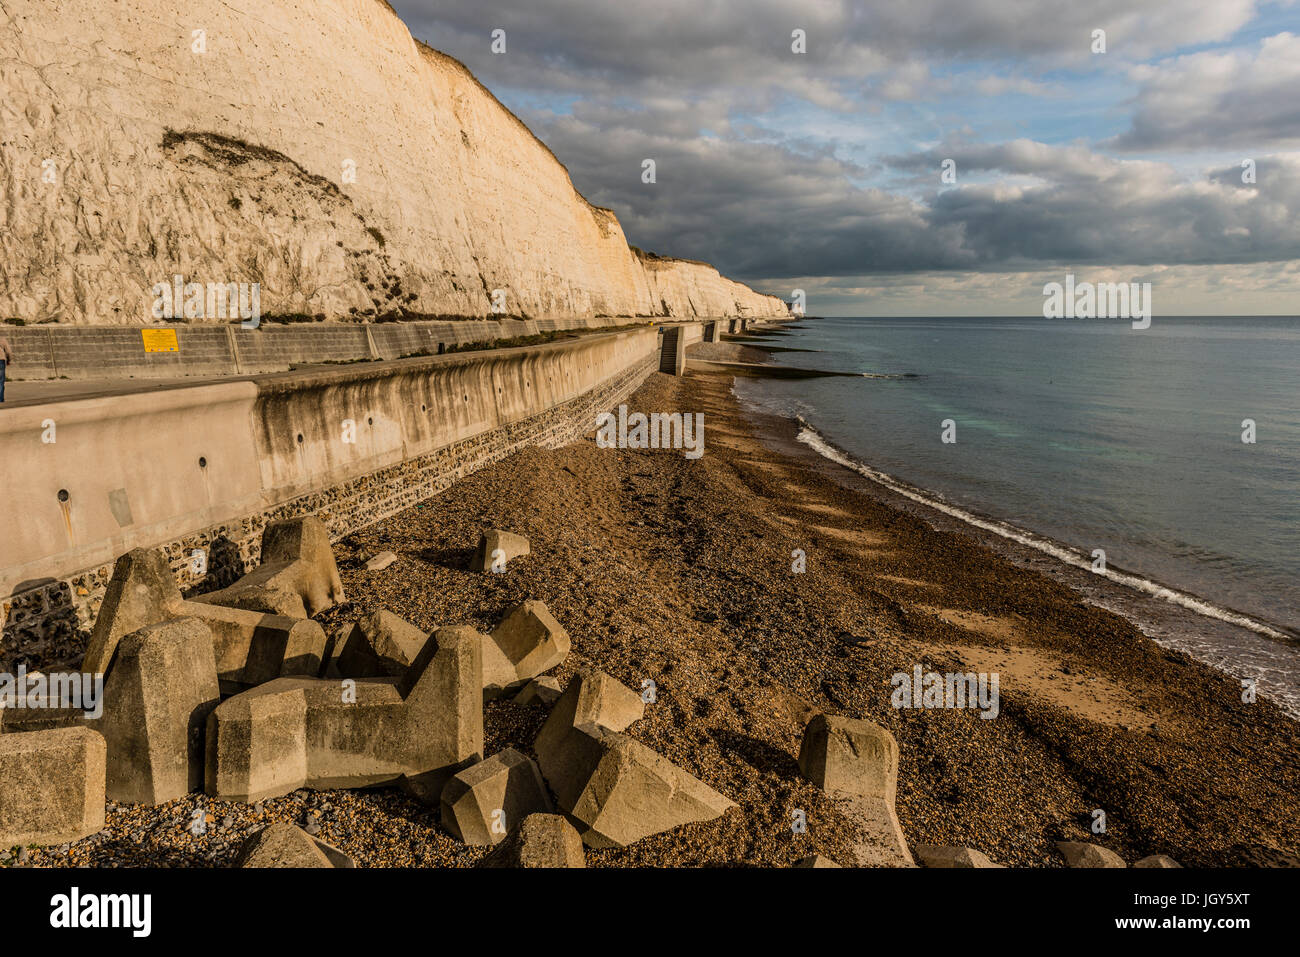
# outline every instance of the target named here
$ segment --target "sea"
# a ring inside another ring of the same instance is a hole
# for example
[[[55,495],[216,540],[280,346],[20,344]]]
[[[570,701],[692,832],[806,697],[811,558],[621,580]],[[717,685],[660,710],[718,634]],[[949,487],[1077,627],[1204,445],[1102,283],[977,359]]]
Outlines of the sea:
[[[1143,330],[1126,321],[1022,318],[811,318],[759,342],[785,350],[772,356],[783,365],[849,375],[798,379],[736,379],[736,393],[752,406],[801,421],[800,440],[863,476],[935,508],[1158,599],[1269,640],[1292,644],[1300,637],[1300,317],[1159,317]]]

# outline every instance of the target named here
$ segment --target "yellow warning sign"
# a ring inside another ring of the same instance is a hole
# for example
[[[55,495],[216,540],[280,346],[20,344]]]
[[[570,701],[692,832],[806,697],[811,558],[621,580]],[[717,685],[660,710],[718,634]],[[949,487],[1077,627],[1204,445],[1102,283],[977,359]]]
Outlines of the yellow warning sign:
[[[144,351],[148,353],[168,352],[173,353],[179,352],[177,333],[175,329],[142,329],[142,335]]]

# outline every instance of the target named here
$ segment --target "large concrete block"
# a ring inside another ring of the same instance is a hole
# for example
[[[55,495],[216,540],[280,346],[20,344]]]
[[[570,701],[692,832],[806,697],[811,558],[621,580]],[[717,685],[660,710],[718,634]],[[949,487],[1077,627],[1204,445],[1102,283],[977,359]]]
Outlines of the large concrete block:
[[[429,637],[425,632],[389,611],[382,609],[359,618],[348,633],[337,657],[338,674],[343,677],[402,677],[418,656]]]
[[[911,866],[913,862],[896,815],[895,806],[899,754],[897,742],[888,731],[868,721],[821,714],[813,718],[805,728],[797,763],[804,776],[832,796],[849,799],[855,807],[855,816],[863,828],[866,843],[859,848],[860,863],[887,866]]]
[[[497,844],[529,814],[553,812],[553,807],[537,766],[531,759],[514,749],[508,749],[459,772],[448,781],[441,794],[441,822],[450,833],[471,846]]]
[[[81,670],[94,674],[108,673],[119,639],[142,628],[176,618],[195,617],[209,625],[218,675],[224,690],[232,691],[288,675],[317,676],[327,641],[324,632],[316,622],[200,601],[184,601],[161,549],[137,549],[118,558]]]
[[[587,667],[579,667],[552,710],[535,740],[535,749],[540,757],[544,751],[549,753],[562,749],[564,740],[575,725],[590,723],[619,733],[644,715],[644,704],[640,696],[602,671]]]
[[[561,664],[569,653],[571,643],[569,635],[550,613],[544,601],[529,600],[511,609],[492,633],[484,649],[484,692],[487,697],[494,698],[523,685],[533,678]]]
[[[0,847],[59,844],[78,840],[103,829],[105,820],[106,744],[100,733],[82,727],[0,735]]]
[[[1000,868],[1003,866],[993,862],[982,852],[970,848],[921,844],[912,848],[917,859],[927,868]]]
[[[250,835],[241,846],[235,862],[235,867],[246,868],[355,868],[355,863],[352,858],[333,846],[314,838],[298,827],[287,823],[273,823]]]
[[[119,640],[128,634],[171,617],[175,606],[183,599],[163,552],[158,549],[136,549],[119,557],[98,614],[82,667],[83,672],[94,674],[107,673]]]
[[[576,829],[560,814],[533,813],[524,818],[518,829],[512,831],[505,840],[480,862],[481,867],[536,868],[585,868],[585,857],[582,841]]]
[[[251,803],[300,788],[361,787],[397,781],[420,798],[433,803],[452,774],[483,757],[481,638],[472,628],[456,626],[437,630],[403,678],[327,679],[281,678],[227,699],[211,713],[207,725],[206,790],[215,797]]]
[[[208,715],[220,700],[210,629],[197,619],[183,618],[149,626],[120,639],[115,662],[105,682],[105,710],[96,727],[104,736],[109,752],[105,793],[112,800],[129,803],[162,804],[203,788],[204,728]]]
[[[496,529],[492,529],[482,532],[470,565],[471,570],[489,573],[498,557],[507,562],[530,554],[530,542],[526,537]],[[498,551],[500,556],[494,557]]]
[[[563,692],[558,679],[553,676],[541,676],[528,682],[512,700],[516,704],[528,706],[550,707],[560,698]]]
[[[730,800],[631,737],[588,723],[573,727],[557,748],[537,751],[542,771],[560,806],[577,824],[584,843],[597,848],[626,846],[642,838],[686,824],[714,819],[736,805]]]
[[[202,595],[196,601],[297,618],[307,618],[327,609],[345,598],[327,529],[314,515],[271,523],[263,532],[260,566],[228,588]]]
[[[1124,868],[1128,865],[1118,854],[1101,846],[1084,842],[1057,841],[1056,845],[1070,868]]]

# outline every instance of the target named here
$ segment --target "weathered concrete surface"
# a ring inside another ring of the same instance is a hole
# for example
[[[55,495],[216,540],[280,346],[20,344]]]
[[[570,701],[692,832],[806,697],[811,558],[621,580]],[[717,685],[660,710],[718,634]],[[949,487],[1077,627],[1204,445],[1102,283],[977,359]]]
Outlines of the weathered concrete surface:
[[[528,682],[512,700],[515,704],[548,708],[552,706],[561,696],[563,692],[558,679],[553,676],[541,676]]]
[[[570,651],[571,643],[568,633],[551,614],[543,601],[530,600],[510,609],[485,643],[484,660],[484,696],[495,698],[512,689],[519,688],[532,679],[562,663]]]
[[[318,675],[326,643],[324,631],[316,622],[183,599],[163,554],[159,549],[136,549],[118,558],[81,670],[94,674],[108,673],[122,635],[175,618],[192,617],[204,622],[209,629],[219,680],[234,687],[258,684],[283,675]]]
[[[736,804],[631,737],[588,723],[571,728],[558,747],[538,750],[539,764],[560,808],[574,820],[586,845],[597,848],[624,847],[642,838],[694,822],[712,820]]]
[[[483,746],[481,638],[472,629],[455,625],[437,630],[404,677],[337,680],[281,678],[227,699],[211,713],[206,727],[206,792],[221,799],[251,803],[301,788],[360,787],[397,781],[424,801],[436,802],[447,779],[460,769],[481,759]]]
[[[235,863],[239,868],[355,868],[355,862],[342,851],[309,835],[301,829],[289,823],[272,823],[249,836],[240,848]]]
[[[585,855],[582,841],[576,829],[560,814],[534,813],[525,817],[519,827],[480,862],[479,867],[536,868],[585,868]]]
[[[853,816],[863,828],[864,842],[856,848],[860,864],[867,866],[913,866],[913,861],[896,815],[895,804],[899,755],[897,742],[888,731],[868,721],[818,714],[806,726],[798,758],[801,773],[832,796],[850,801]]]
[[[471,559],[470,569],[479,572],[491,572],[498,560],[504,562],[507,569],[510,561],[531,554],[530,541],[524,536],[496,529],[491,529],[481,533],[476,549]]]
[[[921,844],[913,846],[911,850],[923,866],[930,868],[1000,868],[1004,865],[996,864],[980,851],[970,848]]]
[[[540,761],[544,753],[557,753],[563,749],[564,741],[577,724],[594,724],[612,731],[622,731],[644,715],[644,704],[640,696],[602,671],[584,666],[578,668],[538,734],[534,745]]]
[[[499,843],[531,813],[553,813],[553,807],[536,764],[526,756],[511,747],[459,772],[448,781],[442,792],[440,805],[441,823],[451,834],[469,845],[489,845]]]
[[[272,523],[265,528],[262,538],[261,561],[257,568],[230,587],[202,595],[195,601],[297,618],[312,617],[344,600],[345,596],[326,527],[315,515]]]
[[[1118,854],[1101,846],[1084,842],[1059,841],[1055,844],[1070,868],[1124,868],[1128,865]]]
[[[642,716],[644,706],[640,696],[602,671],[579,667],[536,737],[534,747],[542,774],[554,793],[558,806],[577,823],[583,840],[591,847],[625,846],[640,838],[688,823],[713,819],[735,804],[634,739],[619,733]]]
[[[554,155],[458,62],[417,42],[389,6],[376,0],[194,0],[183,9],[155,0],[7,0],[0,28],[0,62],[11,64],[6,76],[5,142],[0,147],[0,179],[11,185],[0,247],[0,314],[35,321],[138,325],[151,315],[153,285],[181,274],[195,282],[259,282],[264,313],[368,317],[385,314],[488,316],[499,288],[508,314],[525,316],[776,315],[786,312],[783,302],[721,277],[707,264],[656,257],[631,250],[614,212],[588,205]],[[196,52],[191,30],[205,29],[206,49]],[[53,184],[42,175],[47,158],[55,158]]]
[[[77,840],[102,830],[105,820],[105,791],[106,745],[101,734],[86,728],[64,728],[44,731],[0,734],[0,847],[59,844]]]
[[[428,639],[428,635],[420,629],[384,608],[360,617],[349,631],[337,656],[338,677],[402,677],[417,658]]]
[[[96,725],[107,743],[106,796],[113,801],[156,805],[176,799],[203,786],[204,727],[208,716],[220,700],[210,629],[196,618],[182,618],[146,627],[120,640],[114,664],[105,682],[105,711]]]
[[[119,640],[127,634],[164,620],[171,615],[183,598],[162,552],[155,549],[136,549],[118,558],[97,619],[82,667],[85,673],[102,674],[107,672]]]

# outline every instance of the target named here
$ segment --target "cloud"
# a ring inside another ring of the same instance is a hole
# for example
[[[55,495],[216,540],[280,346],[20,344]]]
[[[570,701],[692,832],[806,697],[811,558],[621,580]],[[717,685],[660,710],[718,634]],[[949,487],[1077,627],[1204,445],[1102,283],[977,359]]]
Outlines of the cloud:
[[[1106,30],[1109,57],[1133,60],[1185,46],[1224,41],[1254,17],[1257,0],[1165,0],[1157,4],[1135,4],[1130,0],[963,0],[909,0],[905,3],[865,3],[855,0],[659,0],[653,4],[591,2],[587,0],[538,0],[486,11],[481,0],[394,0],[395,7],[420,39],[463,60],[492,83],[537,90],[592,91],[597,83],[614,96],[656,91],[692,95],[703,87],[727,86],[759,99],[775,88],[824,106],[845,105],[878,94],[895,97],[913,95],[928,58],[973,62],[1010,58],[1038,71],[1091,63],[1092,30]],[[1003,76],[984,85],[1037,93],[1044,89],[1023,78]],[[492,55],[489,34],[498,27],[507,31],[507,53]],[[799,56],[791,52],[791,32],[797,28],[807,33],[807,53]]]
[[[1300,143],[1300,36],[1282,33],[1264,39],[1256,50],[1234,50],[1198,53],[1132,69],[1132,78],[1140,84],[1131,128],[1108,144],[1120,150],[1140,150],[1205,147],[1235,151]]]
[[[576,186],[593,202],[616,209],[631,242],[657,252],[707,260],[725,272],[785,296],[797,283],[824,282],[845,289],[915,289],[962,284],[982,296],[1006,276],[1062,267],[1269,269],[1264,264],[1300,258],[1300,154],[1281,152],[1300,129],[1300,50],[1291,34],[1279,34],[1251,48],[1176,55],[1182,48],[1227,42],[1257,16],[1256,0],[1168,0],[1159,4],[1064,0],[924,0],[868,4],[847,0],[665,0],[652,4],[617,4],[583,0],[543,0],[486,10],[480,0],[393,0],[418,37],[462,60],[510,103],[569,168]],[[1149,147],[1179,149],[1251,142],[1259,182],[1243,185],[1235,154],[1206,169],[1099,153],[1096,140],[1114,131],[1127,86],[1137,85],[1130,128],[1112,141],[1125,156]],[[958,186],[940,189],[939,162],[950,157],[958,162]],[[795,27],[807,31],[808,54],[792,54],[789,35]],[[507,54],[488,52],[493,28],[507,30]],[[1107,30],[1107,55],[1089,53],[1093,29]],[[1004,106],[1001,97],[1044,99],[1044,109]],[[658,183],[641,183],[641,162],[656,160]],[[918,129],[933,148],[904,152]]]
[[[741,278],[858,275],[931,270],[1019,269],[1033,263],[1094,264],[1203,264],[1277,261],[1300,258],[1300,153],[1259,157],[1254,185],[1243,183],[1241,167],[1220,167],[1187,177],[1164,162],[1114,159],[1080,145],[1054,146],[1024,139],[998,144],[947,144],[929,151],[886,160],[899,168],[929,171],[935,190],[921,199],[858,185],[864,170],[825,152],[801,152],[787,144],[657,136],[641,128],[634,110],[621,117],[602,110],[599,126],[568,116],[539,121],[539,133],[563,156],[573,157],[573,175],[595,202],[616,207],[632,242],[657,251],[704,259]],[[956,159],[960,186],[939,191],[940,161],[950,156]],[[659,182],[646,186],[639,179],[642,158],[656,159]],[[963,183],[962,177],[979,172],[993,176],[992,181]]]

